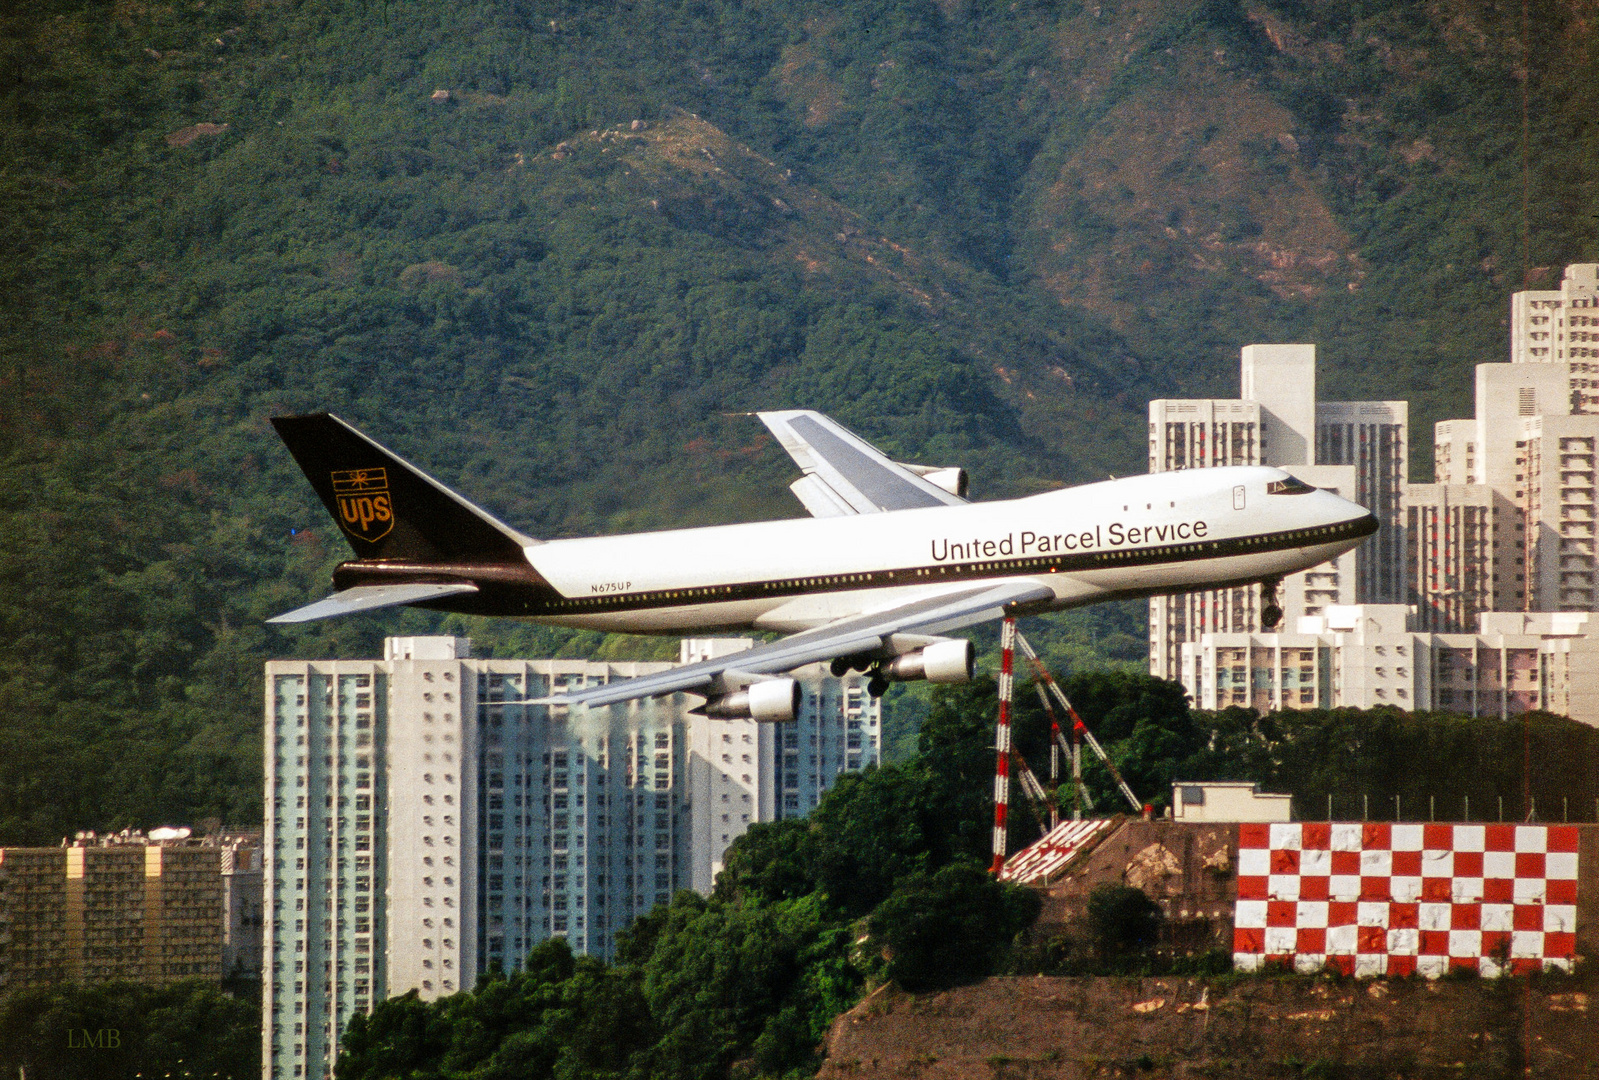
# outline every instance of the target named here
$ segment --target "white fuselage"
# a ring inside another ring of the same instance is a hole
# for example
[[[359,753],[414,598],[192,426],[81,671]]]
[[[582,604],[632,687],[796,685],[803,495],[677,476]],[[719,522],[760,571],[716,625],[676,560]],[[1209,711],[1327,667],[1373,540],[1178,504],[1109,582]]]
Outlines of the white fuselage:
[[[619,632],[662,632],[731,627],[792,632],[899,602],[910,596],[968,587],[974,580],[1021,579],[1042,582],[1056,597],[1042,608],[1059,609],[1107,599],[1184,591],[1272,579],[1320,564],[1355,547],[1377,527],[1367,510],[1327,491],[1269,494],[1267,485],[1281,486],[1288,474],[1269,467],[1232,467],[1162,473],[1103,482],[1007,501],[837,517],[775,521],[541,543],[525,548],[529,563],[565,600],[538,621]]]

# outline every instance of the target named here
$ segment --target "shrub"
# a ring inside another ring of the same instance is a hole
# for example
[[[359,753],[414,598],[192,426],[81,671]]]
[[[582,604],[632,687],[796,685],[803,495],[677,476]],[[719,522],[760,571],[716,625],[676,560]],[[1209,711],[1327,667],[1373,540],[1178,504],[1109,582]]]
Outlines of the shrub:
[[[1140,890],[1129,886],[1109,883],[1096,887],[1090,895],[1087,906],[1088,925],[1095,947],[1105,957],[1121,956],[1146,950],[1156,943],[1163,914],[1158,905]]]

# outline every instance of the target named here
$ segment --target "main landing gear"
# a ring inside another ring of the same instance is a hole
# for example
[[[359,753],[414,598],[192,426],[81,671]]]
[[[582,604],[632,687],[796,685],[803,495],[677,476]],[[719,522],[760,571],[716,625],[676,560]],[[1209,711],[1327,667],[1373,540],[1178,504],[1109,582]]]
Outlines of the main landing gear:
[[[881,698],[893,681],[926,680],[935,683],[961,683],[970,681],[973,676],[974,654],[971,642],[961,639],[929,639],[924,643],[907,651],[884,657],[870,653],[834,659],[830,668],[836,677],[842,677],[849,669],[869,673],[866,689],[872,698]]]
[[[851,671],[871,672],[865,688],[872,699],[880,698],[886,693],[891,681],[883,670],[883,662],[869,657],[840,657],[831,661],[830,670],[835,678],[842,677]]]
[[[1282,621],[1284,613],[1279,603],[1277,593],[1281,583],[1280,579],[1275,578],[1263,580],[1260,584],[1260,621],[1263,632],[1270,632],[1276,629]]]
[[[873,666],[873,662],[870,658],[858,657],[839,657],[833,659],[830,664],[830,671],[834,678],[841,678],[851,671],[858,671],[865,672]]]

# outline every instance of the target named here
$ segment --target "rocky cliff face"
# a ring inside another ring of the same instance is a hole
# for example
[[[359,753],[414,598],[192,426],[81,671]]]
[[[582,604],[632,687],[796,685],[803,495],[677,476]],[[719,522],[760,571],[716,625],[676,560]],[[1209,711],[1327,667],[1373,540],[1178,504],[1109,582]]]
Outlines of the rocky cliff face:
[[[1570,978],[1504,981],[1344,980],[1288,978],[1217,979],[1055,978],[1003,978],[937,995],[911,996],[887,986],[837,1020],[830,1034],[822,1080],[868,1080],[875,1077],[956,1078],[1079,1078],[1129,1076],[1164,1078],[1218,1076],[1263,1080],[1292,1077],[1541,1077],[1565,1079],[1599,1077],[1599,1009],[1590,1004],[1593,979]]]
[[[1071,934],[1085,917],[1088,898],[1095,888],[1104,885],[1128,885],[1143,891],[1162,908],[1162,947],[1195,954],[1214,948],[1230,951],[1237,889],[1234,873],[1238,855],[1238,826],[1234,824],[1131,820],[1122,821],[1113,831],[1043,890],[1043,906],[1034,935],[1045,940]]]

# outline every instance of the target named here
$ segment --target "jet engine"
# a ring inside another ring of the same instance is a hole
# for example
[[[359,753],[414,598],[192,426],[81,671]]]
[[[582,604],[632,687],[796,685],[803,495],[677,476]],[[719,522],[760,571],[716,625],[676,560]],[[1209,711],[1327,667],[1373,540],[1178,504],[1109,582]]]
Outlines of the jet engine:
[[[906,681],[922,679],[935,683],[961,683],[970,681],[974,674],[975,654],[971,642],[962,638],[933,643],[885,661],[878,670],[885,679],[897,681]]]
[[[964,469],[959,467],[938,467],[899,462],[897,464],[930,483],[961,498],[967,498],[969,486],[968,475]]]
[[[891,681],[909,681],[923,679],[936,683],[958,683],[970,681],[974,674],[975,652],[970,642],[963,639],[945,639],[921,636],[895,635],[890,641],[889,648],[902,650],[886,657],[880,652],[835,658],[830,664],[834,677],[841,677],[851,670],[871,672],[866,688],[872,697],[882,697]]]
[[[755,682],[742,689],[708,699],[700,711],[706,716],[718,719],[752,719],[762,722],[787,722],[795,719],[801,700],[801,688],[795,679],[777,678]]]

